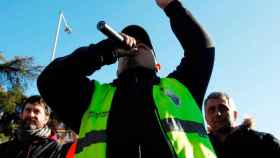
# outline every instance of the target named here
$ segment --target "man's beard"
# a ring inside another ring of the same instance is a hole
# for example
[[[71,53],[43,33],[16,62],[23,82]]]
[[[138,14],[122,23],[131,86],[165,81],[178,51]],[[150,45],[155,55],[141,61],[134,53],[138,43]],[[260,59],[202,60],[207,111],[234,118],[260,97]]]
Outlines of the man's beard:
[[[222,126],[221,124],[221,127],[217,129],[216,130],[215,132],[223,134],[229,133],[232,129],[233,128],[230,122],[224,122]]]
[[[37,121],[36,120],[32,120],[28,119],[29,120],[22,120],[20,123],[22,129],[29,130],[34,130],[38,128]]]

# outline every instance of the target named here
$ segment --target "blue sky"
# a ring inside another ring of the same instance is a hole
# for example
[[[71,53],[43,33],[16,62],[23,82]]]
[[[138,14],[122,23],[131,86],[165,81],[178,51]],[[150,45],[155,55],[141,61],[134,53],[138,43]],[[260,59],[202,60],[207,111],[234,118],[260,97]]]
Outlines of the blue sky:
[[[279,62],[280,25],[279,0],[248,0],[222,1],[206,0],[202,1],[182,0],[183,5],[188,8],[209,33],[214,41],[216,49],[216,59],[212,77],[207,92],[220,90],[229,93],[235,100],[239,113],[240,121],[247,115],[251,115],[256,119],[257,129],[262,131],[269,132],[280,138],[280,118],[279,91],[280,87]],[[150,34],[158,59],[162,66],[159,76],[165,76],[175,68],[183,54],[182,49],[169,27],[168,19],[165,15],[156,5],[154,0],[123,0],[119,1],[113,0],[85,0],[81,1],[67,0],[50,0],[46,1],[30,0],[1,0],[0,5],[0,50],[8,60],[15,56],[33,56],[36,64],[45,66],[50,62],[55,33],[57,25],[59,11],[62,9],[66,18],[73,31],[69,36],[61,30],[56,55],[61,56],[67,55],[80,46],[85,46],[105,38],[96,28],[97,21],[104,20],[119,31],[128,24],[138,24],[143,26]],[[104,82],[110,82],[115,76],[115,65],[105,67],[91,77]],[[38,93],[35,84],[29,87],[26,94],[30,95]]]

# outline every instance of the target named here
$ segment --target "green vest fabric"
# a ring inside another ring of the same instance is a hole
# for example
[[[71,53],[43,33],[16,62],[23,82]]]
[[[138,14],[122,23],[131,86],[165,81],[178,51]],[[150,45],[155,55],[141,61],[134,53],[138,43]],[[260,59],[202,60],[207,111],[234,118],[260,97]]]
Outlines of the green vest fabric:
[[[206,132],[204,125],[203,116],[197,104],[188,89],[182,84],[176,80],[171,78],[162,78],[159,85],[154,85],[153,90],[153,96],[157,109],[156,113],[159,123],[164,134],[178,158],[216,158],[214,151]],[[80,129],[79,138],[75,158],[82,158],[91,157],[94,155],[95,158],[106,158],[106,140],[107,138],[106,133],[108,117],[114,95],[116,88],[109,84],[100,84],[95,81],[95,89],[90,106],[83,116]]]
[[[96,158],[106,158],[106,132],[109,110],[110,110],[112,101],[116,88],[108,84],[102,84],[102,85],[95,81],[95,91],[92,97],[90,106],[83,116],[79,133],[79,137],[76,151],[75,158],[89,158],[94,156]]]

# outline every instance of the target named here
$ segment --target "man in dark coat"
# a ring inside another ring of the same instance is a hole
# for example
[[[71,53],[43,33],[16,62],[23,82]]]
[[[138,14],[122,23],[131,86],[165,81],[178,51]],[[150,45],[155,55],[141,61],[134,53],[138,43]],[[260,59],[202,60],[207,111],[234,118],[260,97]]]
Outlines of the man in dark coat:
[[[255,156],[259,157],[268,158],[276,158],[280,157],[280,144],[279,140],[272,135],[268,133],[261,132],[251,129],[252,122],[248,119],[244,121],[241,125],[237,126],[236,121],[238,112],[237,111],[233,101],[226,93],[220,92],[214,92],[209,95],[205,101],[205,117],[208,125],[209,135],[211,141],[218,157],[219,158],[236,158],[241,157],[247,158]]]
[[[20,115],[20,119],[19,127],[16,131],[13,140],[0,144],[0,157],[3,158],[54,158],[65,157],[67,151],[68,145],[64,145],[60,144],[55,140],[51,139],[54,137],[50,129],[47,125],[51,111],[47,104],[43,100],[40,96],[36,95],[28,98],[23,105],[22,111]]]

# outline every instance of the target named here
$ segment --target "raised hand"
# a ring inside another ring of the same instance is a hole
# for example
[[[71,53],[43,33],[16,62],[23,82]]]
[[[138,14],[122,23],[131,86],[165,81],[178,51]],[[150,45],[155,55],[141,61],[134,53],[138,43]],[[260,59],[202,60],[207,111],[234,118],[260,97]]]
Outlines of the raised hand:
[[[136,55],[138,51],[137,47],[136,46],[136,40],[135,38],[130,36],[123,33],[120,34],[124,37],[124,43],[125,47],[121,47],[116,49],[115,52],[117,56],[117,57],[132,56]]]
[[[158,6],[163,9],[171,2],[174,0],[155,0]]]

